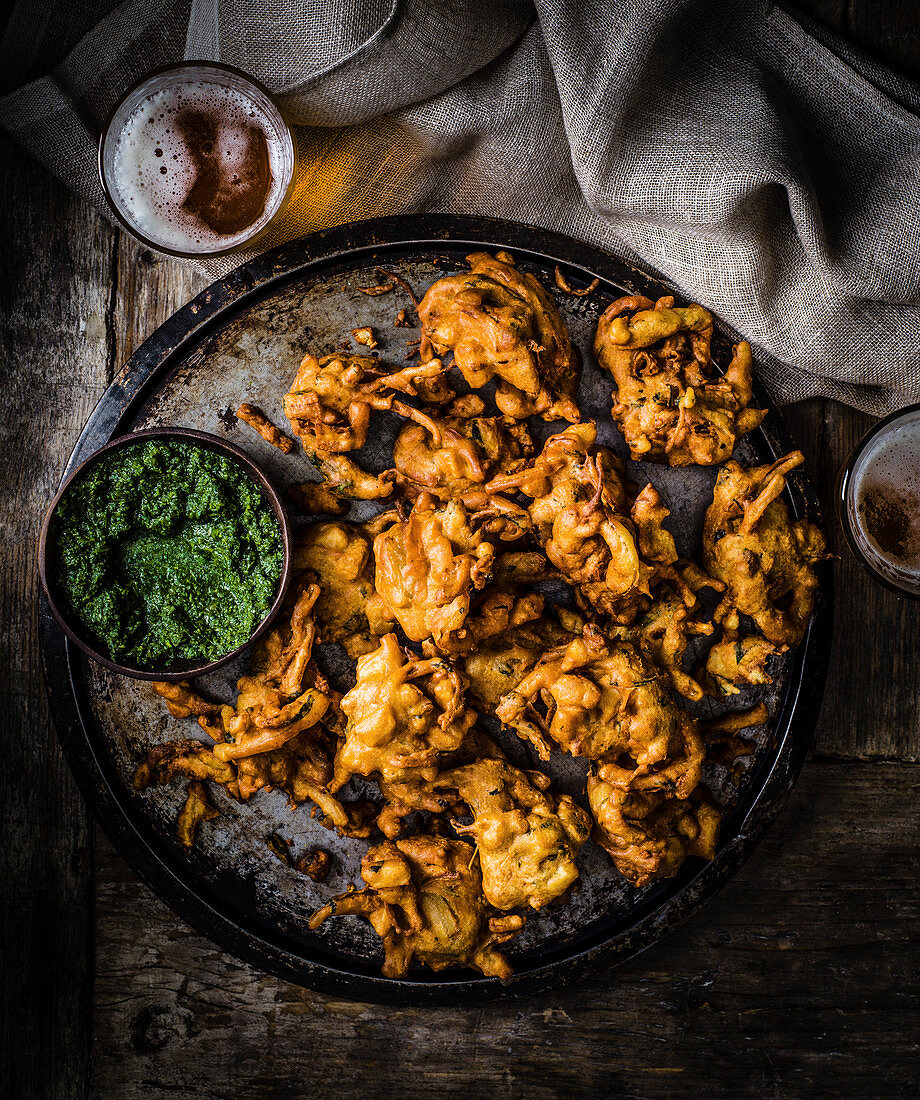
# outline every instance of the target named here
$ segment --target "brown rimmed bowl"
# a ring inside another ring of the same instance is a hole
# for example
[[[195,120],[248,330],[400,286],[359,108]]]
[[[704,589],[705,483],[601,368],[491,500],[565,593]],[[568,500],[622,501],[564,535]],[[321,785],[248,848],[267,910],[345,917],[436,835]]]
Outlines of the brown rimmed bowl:
[[[291,525],[281,498],[264,471],[241,449],[210,433],[177,427],[166,427],[129,433],[106,444],[77,466],[63,481],[45,516],[39,539],[39,569],[41,582],[52,614],[69,639],[86,655],[104,667],[130,677],[147,680],[177,681],[211,672],[235,659],[268,630],[282,605],[291,579],[293,556],[293,538]],[[244,644],[214,661],[184,659],[161,666],[151,667],[116,662],[100,649],[87,630],[66,611],[55,582],[54,540],[51,528],[58,505],[71,484],[83,475],[85,471],[106,456],[149,439],[185,442],[229,457],[248,474],[261,490],[278,523],[283,545],[282,569],[276,596],[269,611]]]

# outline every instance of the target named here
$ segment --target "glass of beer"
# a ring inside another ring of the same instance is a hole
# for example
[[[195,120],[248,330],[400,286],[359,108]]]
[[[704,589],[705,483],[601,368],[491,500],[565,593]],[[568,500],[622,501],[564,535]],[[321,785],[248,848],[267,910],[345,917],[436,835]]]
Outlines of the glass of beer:
[[[836,501],[839,520],[852,552],[876,580],[902,596],[920,598],[920,405],[913,405],[896,412],[875,425],[854,450],[838,475]]]
[[[214,62],[183,62],[155,71],[126,93],[114,110],[99,142],[99,169],[103,189],[116,216],[135,237],[156,250],[183,257],[201,257],[233,252],[263,233],[284,208],[294,180],[295,148],[292,133],[270,93],[245,73]]]

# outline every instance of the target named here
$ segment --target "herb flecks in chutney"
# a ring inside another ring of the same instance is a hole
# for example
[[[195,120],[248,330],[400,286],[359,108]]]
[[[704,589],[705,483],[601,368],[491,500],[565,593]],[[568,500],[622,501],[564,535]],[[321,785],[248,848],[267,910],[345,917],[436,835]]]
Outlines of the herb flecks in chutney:
[[[224,455],[184,442],[147,440],[114,452],[94,464],[72,483],[56,510],[55,524],[57,583],[69,612],[106,645],[113,660],[158,666],[181,658],[215,660],[243,645],[273,604],[281,574],[283,550],[280,527],[261,490],[238,464]]]

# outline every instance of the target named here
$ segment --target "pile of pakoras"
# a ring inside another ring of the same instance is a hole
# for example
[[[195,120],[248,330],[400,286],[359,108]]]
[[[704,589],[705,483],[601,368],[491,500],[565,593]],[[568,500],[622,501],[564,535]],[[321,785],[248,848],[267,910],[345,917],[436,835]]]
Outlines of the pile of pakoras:
[[[354,498],[392,502],[369,523],[322,520],[300,529],[288,609],[255,649],[233,705],[212,704],[187,684],[155,684],[175,717],[196,717],[207,738],[159,745],[136,772],[139,789],[181,775],[191,780],[179,837],[190,846],[199,822],[215,815],[204,781],[213,781],[242,801],[263,789],[278,788],[342,834],[373,840],[361,865],[366,888],[333,899],[312,917],[313,929],[332,915],[362,914],[384,940],[384,975],[403,976],[414,960],[435,969],[462,964],[502,978],[512,971],[498,947],[521,930],[528,912],[565,900],[578,879],[577,856],[590,834],[635,887],[675,873],[687,856],[714,857],[721,814],[700,781],[707,750],[725,759],[751,751],[737,731],[767,718],[764,706],[704,728],[678,701],[736,694],[742,686],[769,683],[768,660],[801,641],[814,605],[817,562],[826,556],[822,534],[808,521],[792,522],[780,495],[801,453],[749,470],[730,459],[740,436],[758,426],[766,413],[751,408],[751,348],[742,341],[724,374],[711,361],[712,317],[703,307],[632,296],[611,303],[599,320],[594,352],[614,381],[612,415],[635,458],[676,466],[722,464],[706,519],[700,563],[680,560],[665,522],[669,511],[652,485],[631,485],[622,463],[578,412],[580,361],[551,293],[502,252],[468,256],[469,270],[438,279],[415,307],[422,331],[417,357],[393,370],[370,354],[306,355],[282,404],[292,430],[323,480],[294,488],[291,500],[308,515],[340,517]],[[477,721],[486,713],[521,738],[541,761],[560,751],[587,760],[587,811],[568,795],[554,793],[544,772],[517,768]],[[403,417],[390,470],[371,475],[352,457],[366,442],[372,415],[382,409]],[[313,649],[317,643],[341,645],[357,663],[353,686],[342,696],[324,678]],[[258,410],[245,404],[238,415],[287,452],[293,443]],[[688,641],[699,634],[713,637],[707,658],[692,673],[686,669]],[[529,417],[570,422],[536,449]],[[344,797],[353,776],[375,781],[380,799]],[[539,586],[562,581],[574,597],[568,606],[549,602]],[[377,296],[407,285],[382,271],[383,283],[360,290]],[[310,873],[329,864],[314,851],[296,865]],[[498,412],[490,414],[479,391],[492,381]],[[372,328],[353,329],[355,342],[376,347]]]

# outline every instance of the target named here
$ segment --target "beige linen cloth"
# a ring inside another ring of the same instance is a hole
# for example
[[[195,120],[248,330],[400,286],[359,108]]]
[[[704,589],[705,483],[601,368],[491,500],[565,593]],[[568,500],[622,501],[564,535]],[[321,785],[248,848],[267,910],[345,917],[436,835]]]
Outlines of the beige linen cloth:
[[[16,3],[0,44],[0,68],[8,88],[18,72],[32,78],[0,99],[1,125],[72,189],[105,210],[95,166],[98,130],[122,91],[155,66],[184,58],[221,60],[250,72],[275,92],[297,133],[302,165],[295,205],[270,244],[360,218],[412,211],[448,211],[505,217],[565,232],[610,250],[668,279],[686,297],[704,303],[749,338],[762,352],[761,376],[780,402],[825,394],[880,415],[920,397],[920,90],[817,27],[764,0],[378,0],[130,0],[113,8],[110,0]],[[247,257],[201,263],[215,277]]]

